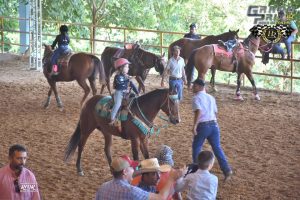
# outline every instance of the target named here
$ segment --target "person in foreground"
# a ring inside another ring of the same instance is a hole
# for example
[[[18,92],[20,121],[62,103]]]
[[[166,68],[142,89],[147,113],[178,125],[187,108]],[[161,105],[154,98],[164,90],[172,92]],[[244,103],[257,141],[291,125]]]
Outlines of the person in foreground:
[[[199,153],[197,165],[198,163],[198,169],[196,172],[188,174],[185,178],[181,178],[177,180],[175,187],[175,190],[179,192],[185,190],[187,190],[187,199],[190,200],[208,200],[206,199],[212,200],[216,199],[217,194],[218,182],[218,178],[214,175],[209,172],[212,168],[214,164],[214,156],[212,152],[210,151],[203,151]]]
[[[96,194],[96,200],[163,200],[167,199],[169,193],[169,189],[175,181],[183,175],[183,170],[171,170],[169,178],[166,184],[158,194],[145,191],[135,186],[129,185],[133,178],[132,177],[134,172],[134,168],[138,165],[136,162],[131,160],[128,156],[118,157],[113,159],[111,166],[111,171],[114,178],[110,181],[103,183],[98,190]]]
[[[40,196],[36,179],[33,173],[28,169],[24,167],[26,162],[27,157],[27,153],[26,148],[21,145],[17,144],[9,147],[9,164],[8,164],[0,169],[0,200],[39,200]]]
[[[194,113],[194,118],[193,127],[192,131],[194,136],[192,146],[192,152],[193,162],[196,163],[197,161],[197,157],[202,148],[205,141],[207,139],[209,143],[212,147],[214,153],[219,163],[221,169],[225,177],[224,181],[226,181],[233,173],[229,165],[220,143],[220,130],[218,125],[216,116],[217,112],[217,106],[214,97],[210,95],[205,92],[205,84],[204,80],[200,79],[196,79],[193,83],[193,90],[194,96],[192,102],[192,106]]]

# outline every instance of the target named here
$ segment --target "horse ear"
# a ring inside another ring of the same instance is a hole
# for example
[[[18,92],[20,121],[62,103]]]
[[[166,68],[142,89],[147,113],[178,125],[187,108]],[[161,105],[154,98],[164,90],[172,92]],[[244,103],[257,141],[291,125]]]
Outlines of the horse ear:
[[[44,42],[43,45],[45,48],[47,46]]]
[[[237,34],[239,32],[239,28],[236,32]]]
[[[163,58],[165,55],[165,51],[162,56]]]
[[[230,30],[229,28],[229,32],[233,32]]]

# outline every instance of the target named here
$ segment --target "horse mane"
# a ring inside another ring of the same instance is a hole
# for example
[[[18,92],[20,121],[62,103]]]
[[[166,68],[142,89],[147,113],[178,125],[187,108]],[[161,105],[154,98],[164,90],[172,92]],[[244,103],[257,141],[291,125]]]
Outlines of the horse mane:
[[[162,94],[169,91],[169,89],[165,89],[165,88],[163,89],[156,89],[149,92],[138,97],[138,99],[144,101],[142,100],[149,99],[149,96],[163,95]]]

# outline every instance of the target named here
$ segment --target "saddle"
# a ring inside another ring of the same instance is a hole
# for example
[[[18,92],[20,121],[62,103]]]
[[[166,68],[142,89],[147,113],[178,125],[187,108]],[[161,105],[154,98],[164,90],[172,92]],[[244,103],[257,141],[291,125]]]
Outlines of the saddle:
[[[59,67],[63,66],[67,66],[68,63],[70,59],[73,54],[71,51],[72,50],[68,50],[59,57],[57,62]]]
[[[234,68],[232,72],[236,72],[238,67],[238,61],[240,57],[244,56],[244,53],[245,51],[243,46],[242,43],[237,43],[232,50],[233,51],[228,51],[222,46],[218,44],[213,44],[214,55],[217,57],[221,57],[222,60],[224,57],[231,58],[231,62],[234,66]]]
[[[96,112],[98,115],[98,116],[106,118],[110,118],[110,116],[111,110],[114,104],[113,99],[111,96],[106,96],[104,97],[98,101],[95,107]],[[126,121],[128,118],[128,113],[131,111],[129,110],[130,104],[135,96],[133,93],[128,93],[130,94],[126,94],[124,98],[122,99],[122,103],[120,108],[117,113],[117,119],[120,121]]]
[[[238,43],[237,40],[229,40],[225,42],[221,40],[218,40],[218,44],[222,47],[225,48],[226,51],[232,52],[235,46],[237,46]]]
[[[138,43],[131,44],[133,43],[128,43],[130,44],[126,44],[125,43],[124,48],[122,48],[118,49],[116,53],[114,54],[113,59],[117,60],[119,58],[124,58],[124,53],[125,55],[126,50],[133,50],[133,51],[141,47],[140,46]]]

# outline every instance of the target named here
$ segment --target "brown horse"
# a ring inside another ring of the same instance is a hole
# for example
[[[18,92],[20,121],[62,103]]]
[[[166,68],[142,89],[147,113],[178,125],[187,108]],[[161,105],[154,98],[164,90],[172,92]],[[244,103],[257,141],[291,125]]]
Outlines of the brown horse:
[[[155,67],[155,70],[161,74],[162,74],[166,63],[163,53],[163,56],[156,55],[139,47],[135,49],[125,49],[125,53],[122,57],[127,59],[131,62],[130,69],[128,74],[131,76],[136,76],[136,80],[138,81],[139,85],[139,91],[142,89],[145,94],[144,82],[149,72],[150,68]],[[106,86],[111,93],[110,84],[110,79],[115,70],[114,65],[114,56],[120,48],[110,47],[106,47],[103,52],[101,56],[101,60],[103,64],[105,70],[106,78]],[[103,84],[100,93],[102,94],[104,90],[105,86]]]
[[[249,44],[249,48],[244,48],[244,46],[240,44],[236,47],[236,51],[241,53],[237,57],[237,65],[236,70],[231,58],[229,57],[220,56],[216,56],[213,45],[207,45],[195,50],[189,59],[188,63],[186,67],[188,83],[188,86],[190,86],[192,77],[192,71],[194,64],[198,72],[198,78],[205,79],[205,75],[209,68],[232,72],[237,72],[237,84],[236,95],[238,100],[243,100],[243,99],[240,93],[241,75],[244,73],[252,84],[254,94],[256,100],[260,100],[253,77],[252,72],[253,65],[255,64],[255,54],[258,49],[265,50],[269,50],[264,48],[269,48],[267,43],[260,39],[260,37],[255,37],[251,33],[247,39]]]
[[[220,40],[225,41],[238,38],[238,34],[239,30],[235,31],[228,30],[230,31],[215,36],[213,35],[208,36],[201,40],[195,39],[182,38],[176,41],[171,44],[170,45],[168,49],[168,58],[170,58],[172,54],[172,50],[175,45],[181,47],[181,51],[180,56],[185,59],[186,63],[187,63],[188,60],[194,49],[199,48],[205,45],[213,44],[217,44],[219,39]]]
[[[67,161],[74,153],[78,146],[78,155],[76,164],[78,175],[84,175],[81,166],[81,155],[88,138],[92,132],[96,129],[100,130],[103,134],[105,139],[105,146],[104,150],[109,164],[110,165],[112,160],[111,155],[112,135],[118,136],[131,141],[132,152],[134,160],[139,160],[138,153],[138,147],[139,147],[144,157],[149,159],[148,146],[148,138],[151,134],[143,133],[133,122],[133,116],[138,118],[149,127],[155,127],[153,121],[160,109],[169,116],[169,121],[174,124],[178,124],[180,120],[178,106],[179,108],[178,96],[173,94],[167,89],[157,89],[139,97],[134,98],[129,105],[130,114],[128,116],[128,120],[121,122],[122,131],[121,131],[116,127],[108,125],[109,119],[98,115],[95,107],[98,101],[106,96],[97,95],[88,100],[82,109],[79,121],[77,127],[68,144],[65,151],[65,161]]]
[[[43,72],[50,86],[46,103],[44,105],[45,109],[49,107],[52,91],[54,92],[58,107],[63,108],[62,102],[58,94],[56,86],[56,82],[67,82],[71,81],[76,80],[81,87],[82,87],[84,91],[84,95],[80,103],[82,106],[84,102],[90,91],[90,89],[86,82],[87,77],[94,96],[96,94],[97,90],[95,86],[95,82],[96,76],[99,72],[99,80],[100,84],[105,81],[105,76],[104,69],[100,60],[100,59],[93,55],[85,53],[79,53],[72,55],[68,63],[63,62],[62,65],[61,70],[59,74],[55,76],[50,76],[51,68],[51,64],[50,60],[53,53],[50,45],[44,45],[45,49],[43,59]]]

